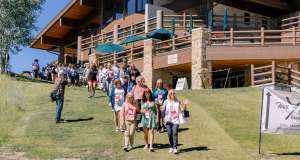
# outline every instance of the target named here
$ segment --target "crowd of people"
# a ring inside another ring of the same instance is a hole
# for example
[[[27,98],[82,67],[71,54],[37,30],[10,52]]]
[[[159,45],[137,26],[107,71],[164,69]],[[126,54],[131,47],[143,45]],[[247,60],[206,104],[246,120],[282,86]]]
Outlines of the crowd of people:
[[[187,106],[187,101],[181,103],[177,98],[175,91],[176,90],[164,88],[163,80],[158,78],[155,89],[146,85],[144,78],[134,64],[129,65],[127,61],[124,61],[120,66],[116,63],[112,64],[108,63],[104,65],[99,65],[93,64],[85,66],[82,73],[83,81],[88,83],[89,98],[94,97],[96,88],[97,86],[106,93],[108,99],[108,103],[113,113],[113,118],[116,132],[124,132],[124,140],[125,138],[124,151],[127,152],[134,148],[134,137],[135,132],[143,131],[144,135],[145,150],[154,151],[154,138],[155,132],[163,133],[163,132],[167,131],[170,145],[169,153],[178,153],[177,147],[178,143],[178,131],[179,125],[185,122],[187,117],[183,114]],[[69,78],[69,70],[72,70],[73,66],[61,67],[59,64],[57,72],[57,78],[55,78],[55,87],[53,92],[56,92],[56,123],[61,123],[61,113],[63,106],[65,87]],[[75,84],[78,79],[75,78]]]

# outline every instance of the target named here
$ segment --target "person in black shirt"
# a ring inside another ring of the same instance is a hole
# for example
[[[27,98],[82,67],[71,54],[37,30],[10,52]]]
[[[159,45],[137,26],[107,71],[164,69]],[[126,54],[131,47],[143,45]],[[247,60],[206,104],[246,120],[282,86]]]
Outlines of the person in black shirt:
[[[92,65],[91,70],[89,73],[87,77],[89,88],[90,96],[89,98],[93,97],[95,95],[95,91],[97,83],[97,79],[98,71],[96,65]]]
[[[133,63],[132,63],[130,67],[129,72],[130,79],[132,79],[132,77],[136,77],[135,78],[141,75],[139,70],[137,69]]]

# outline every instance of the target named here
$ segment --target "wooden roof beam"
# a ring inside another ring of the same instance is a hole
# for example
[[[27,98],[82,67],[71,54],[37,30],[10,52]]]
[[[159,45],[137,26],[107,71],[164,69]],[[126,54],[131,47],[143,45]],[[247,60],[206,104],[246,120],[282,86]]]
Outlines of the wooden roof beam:
[[[93,8],[97,7],[97,1],[93,0],[80,0],[80,5],[83,6],[87,6]]]
[[[59,21],[59,25],[62,27],[72,28],[76,28],[80,26],[80,21],[76,20],[63,17],[61,17]]]
[[[63,46],[63,44],[62,40],[57,38],[45,36],[42,36],[40,40],[42,45],[43,44],[54,46]]]

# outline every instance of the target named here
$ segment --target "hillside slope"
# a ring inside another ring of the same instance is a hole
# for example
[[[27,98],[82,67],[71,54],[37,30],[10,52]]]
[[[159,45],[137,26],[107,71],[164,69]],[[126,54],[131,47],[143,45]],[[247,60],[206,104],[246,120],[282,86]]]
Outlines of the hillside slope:
[[[98,91],[95,98],[89,99],[86,88],[68,88],[66,92],[66,99],[63,114],[63,118],[70,121],[59,125],[54,124],[54,104],[49,101],[49,93],[52,87],[50,84],[16,81],[6,77],[0,77],[0,88],[1,92],[0,101],[0,157],[5,153],[14,151],[21,152],[25,152],[24,158],[33,159],[44,159],[67,158],[90,159],[185,159],[234,160],[250,160],[258,158],[257,152],[259,108],[260,102],[260,90],[253,88],[195,91],[180,92],[178,96],[188,98],[191,102],[189,108],[192,116],[189,123],[182,125],[179,135],[179,149],[181,150],[179,155],[168,154],[168,146],[167,135],[156,133],[155,137],[156,147],[155,153],[150,153],[143,150],[143,133],[136,133],[136,149],[128,153],[124,153],[122,149],[123,141],[123,135],[114,131],[111,111],[107,104],[107,100],[103,93]],[[287,160],[300,159],[292,154],[297,154],[298,145],[300,140],[297,136],[272,136],[268,135],[264,136],[263,151],[268,154],[264,156],[267,159],[282,159]],[[270,153],[275,153],[282,154],[286,153],[292,155],[284,156],[280,156]]]

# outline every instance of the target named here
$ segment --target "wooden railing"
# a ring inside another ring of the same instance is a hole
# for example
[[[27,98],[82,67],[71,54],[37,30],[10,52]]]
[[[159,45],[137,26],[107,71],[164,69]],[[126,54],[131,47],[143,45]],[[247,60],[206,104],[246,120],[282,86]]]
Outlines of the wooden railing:
[[[187,32],[189,30],[190,24],[190,15],[186,14],[181,14],[183,15],[164,15],[163,24],[164,27],[170,30],[171,30],[172,26],[172,18],[174,18],[175,25],[175,29],[179,30],[183,30]],[[201,19],[199,15],[192,15],[193,28],[198,28],[202,25],[204,24],[202,19]]]
[[[81,44],[82,47],[81,48],[82,51],[87,50],[91,48],[94,48],[97,44],[102,43],[106,43],[113,42],[113,32],[106,32],[108,33],[103,33],[95,35],[91,35],[90,37],[82,39]]]
[[[135,24],[134,24],[131,26],[126,27],[122,28],[121,27],[118,31],[118,41],[121,41],[126,38],[132,35],[135,36],[144,36],[145,32],[145,26],[144,22],[139,23]]]
[[[81,44],[81,51],[83,51],[87,50],[96,46],[96,44],[103,43],[113,42],[113,31],[109,32],[95,35],[95,36],[92,35],[89,37],[82,39]],[[189,25],[189,15],[185,14],[181,15],[164,15],[163,20],[163,26],[169,29],[171,29],[172,17],[174,17],[175,21],[175,31],[178,30],[184,30],[188,31]],[[118,41],[121,41],[131,35],[141,36],[145,36],[145,25],[144,21],[139,23],[133,24],[129,26],[123,27],[118,29]],[[157,20],[156,16],[152,18],[148,19],[148,32],[150,32],[156,30]],[[193,19],[193,28],[199,28],[202,24],[203,22],[198,15],[192,15]]]
[[[156,55],[161,53],[165,53],[168,52],[182,49],[191,47],[191,34],[180,37],[174,37],[171,39],[164,41],[157,42],[155,45],[155,53]]]
[[[300,87],[300,74],[299,70],[297,70],[293,69],[291,64],[288,64],[288,66],[278,65],[275,64],[275,61],[272,61],[272,64],[263,66],[255,67],[252,63],[251,68],[251,85],[254,86],[259,86],[277,83],[296,86],[296,87]]]
[[[281,28],[284,29],[289,29],[295,27],[297,29],[299,29],[300,27],[300,16],[294,16],[296,17],[291,17],[283,19],[281,21],[282,25],[281,23]]]
[[[230,46],[251,45],[259,45],[263,46],[266,45],[299,45],[300,43],[300,37],[299,35],[300,31],[296,30],[294,26],[292,29],[278,30],[264,30],[266,29],[262,28],[259,30],[236,31],[231,28],[230,31],[215,31],[211,32],[210,37],[209,44],[212,45]]]
[[[137,59],[141,58],[143,57],[144,47],[142,46],[138,46],[133,48],[127,49],[124,51],[113,54],[101,56],[100,56],[96,59],[102,64],[109,62],[113,63],[115,60],[117,63],[122,61],[125,58],[131,61]]]
[[[231,15],[233,16],[228,16],[227,24],[227,28],[232,28],[240,30],[256,30],[262,28],[260,27],[273,28],[275,27],[269,17],[259,16],[247,16]],[[224,19],[224,15],[213,15],[213,30],[215,30],[219,31],[223,30]]]
[[[257,86],[270,84],[275,83],[275,63],[273,60],[271,65],[270,65],[255,67],[252,63],[251,66],[251,85],[253,86]]]

